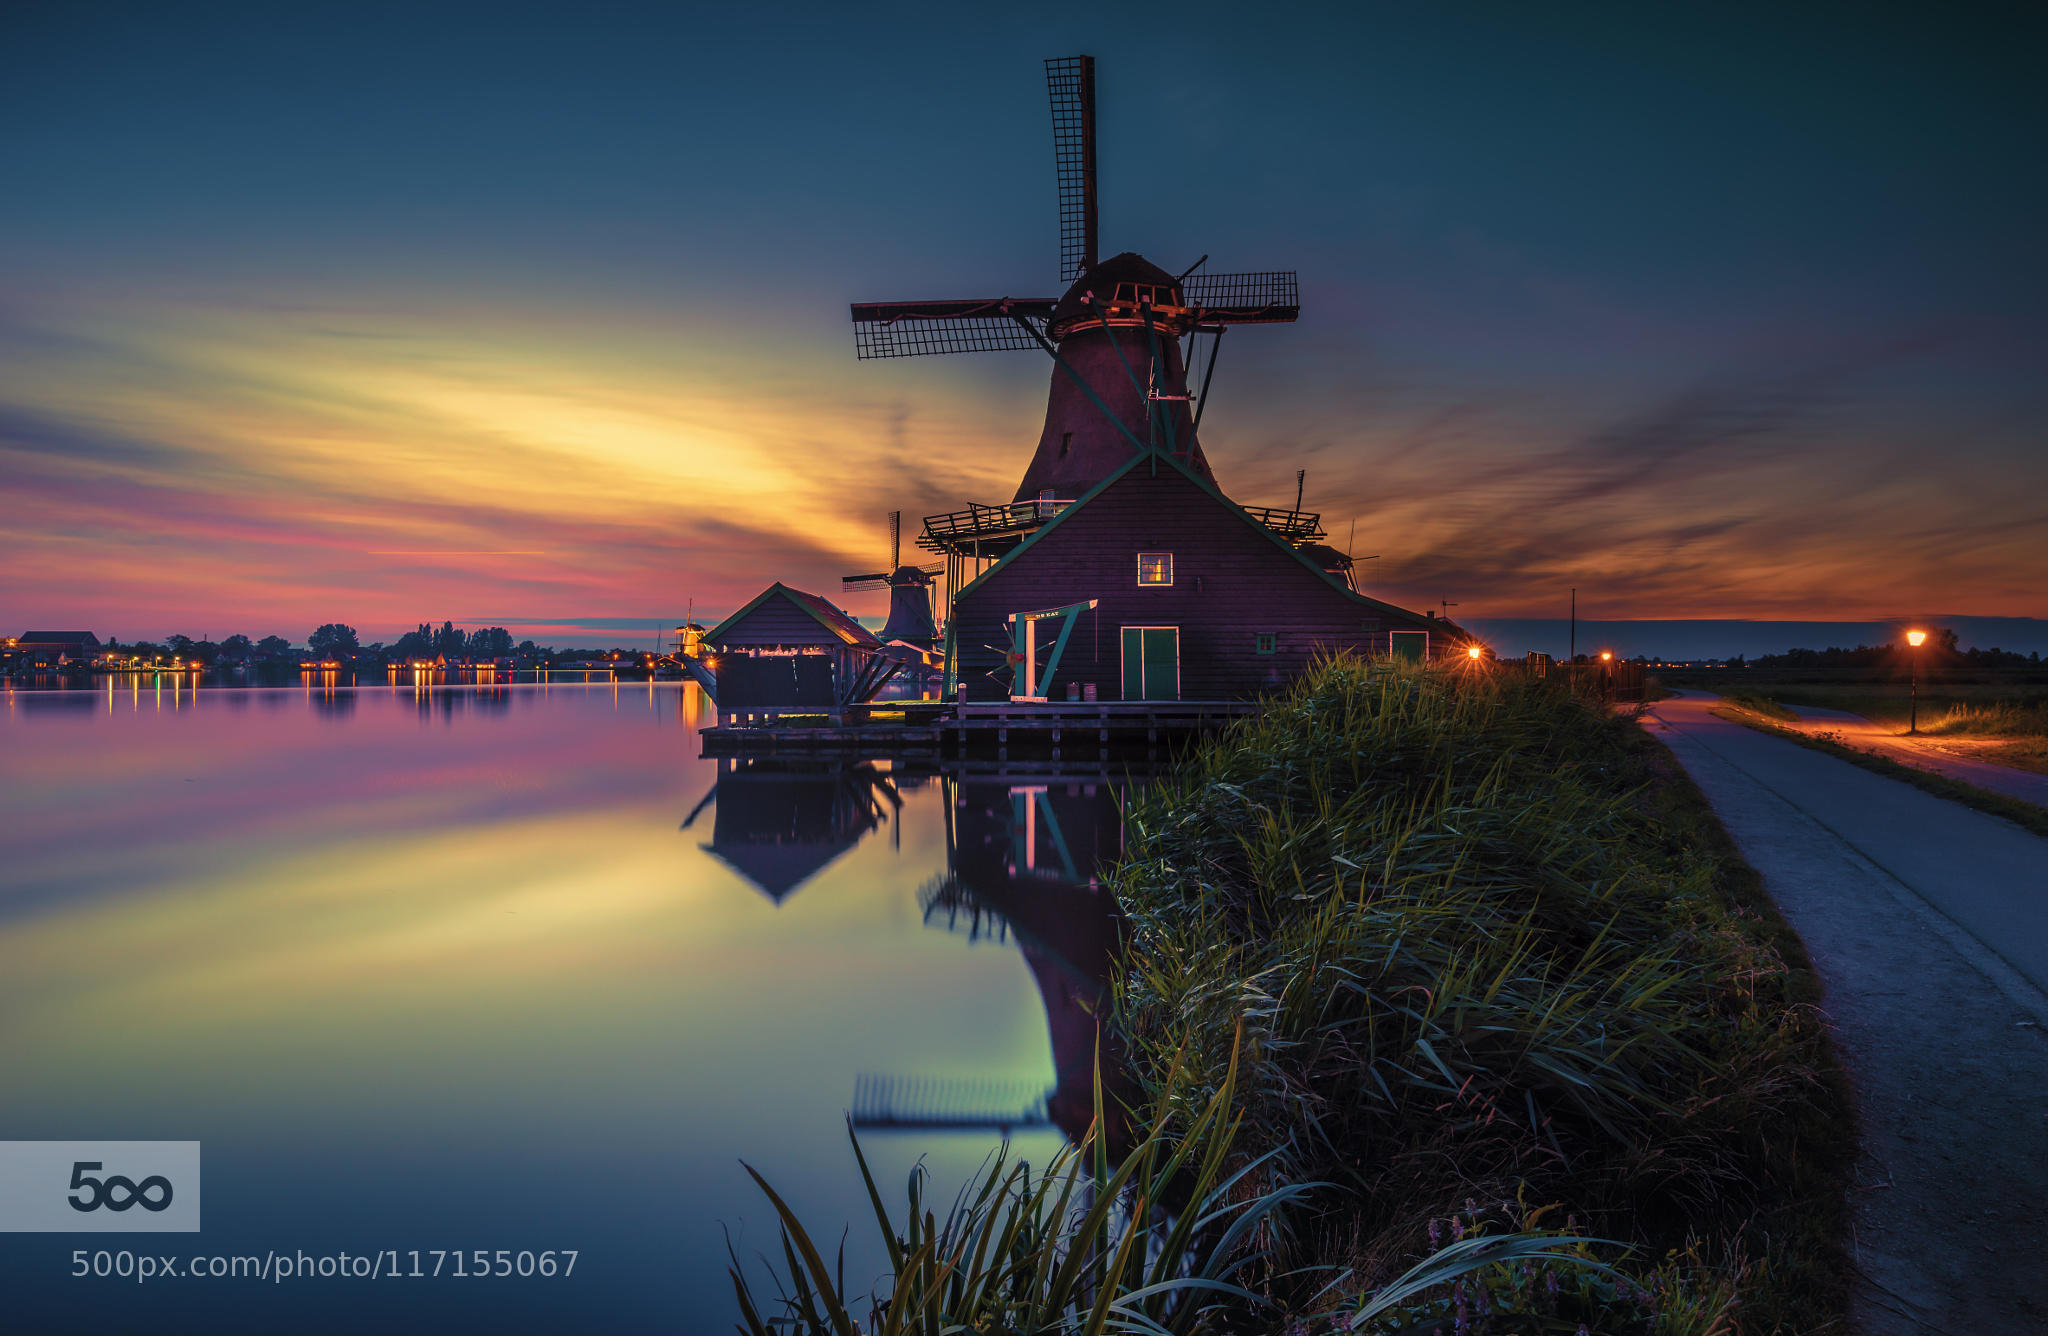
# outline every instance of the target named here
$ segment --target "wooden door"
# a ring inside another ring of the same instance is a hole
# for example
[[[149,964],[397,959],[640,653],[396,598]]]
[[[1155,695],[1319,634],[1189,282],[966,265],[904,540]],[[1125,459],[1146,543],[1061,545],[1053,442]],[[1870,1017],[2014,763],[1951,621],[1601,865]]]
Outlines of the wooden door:
[[[1178,628],[1126,627],[1122,631],[1122,658],[1123,696],[1124,700],[1178,700],[1179,694]]]

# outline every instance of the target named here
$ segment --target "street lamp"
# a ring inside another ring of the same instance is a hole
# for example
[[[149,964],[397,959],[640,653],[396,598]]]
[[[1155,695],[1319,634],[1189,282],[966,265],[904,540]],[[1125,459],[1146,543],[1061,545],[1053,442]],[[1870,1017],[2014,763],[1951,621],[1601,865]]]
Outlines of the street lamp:
[[[1917,734],[1917,676],[1919,657],[1918,651],[1926,639],[1926,632],[1916,629],[1907,631],[1906,636],[1910,649],[1909,658],[1909,693],[1910,699],[1909,734]]]
[[[1482,648],[1477,645],[1469,645],[1466,651],[1468,658],[1473,661],[1477,661],[1481,659],[1483,654]]]

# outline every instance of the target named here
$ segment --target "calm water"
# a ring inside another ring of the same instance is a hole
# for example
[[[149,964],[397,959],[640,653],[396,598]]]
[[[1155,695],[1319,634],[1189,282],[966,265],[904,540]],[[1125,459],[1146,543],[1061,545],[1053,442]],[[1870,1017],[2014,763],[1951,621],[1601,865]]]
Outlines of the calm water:
[[[111,690],[6,693],[0,730],[0,1139],[195,1139],[204,1143],[204,1231],[196,1235],[0,1235],[0,1328],[11,1330],[730,1330],[725,1230],[743,1259],[775,1248],[774,1218],[738,1163],[754,1163],[811,1222],[852,1222],[847,1269],[863,1291],[882,1259],[846,1142],[844,1117],[980,1123],[868,1130],[862,1140],[892,1203],[921,1155],[948,1195],[1030,1103],[1042,1107],[1012,1138],[1039,1160],[1084,1107],[1093,1007],[1113,929],[1088,870],[1118,839],[1109,787],[1020,775],[918,774],[877,766],[806,770],[701,760],[698,729],[711,720],[695,688],[670,684],[412,689],[188,689],[122,684]],[[569,1279],[71,1279],[77,1247],[228,1255],[433,1250],[579,1250]]]

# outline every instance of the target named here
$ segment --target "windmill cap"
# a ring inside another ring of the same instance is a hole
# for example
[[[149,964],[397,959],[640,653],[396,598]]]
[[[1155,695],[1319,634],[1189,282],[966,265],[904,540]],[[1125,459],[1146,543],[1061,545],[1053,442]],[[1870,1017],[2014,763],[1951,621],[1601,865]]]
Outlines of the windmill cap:
[[[1088,300],[1091,294],[1095,302],[1129,304],[1148,299],[1154,306],[1184,306],[1182,285],[1175,277],[1134,252],[1124,252],[1103,261],[1082,274],[1056,304],[1050,323],[1050,333],[1056,339],[1080,327],[1101,322]]]

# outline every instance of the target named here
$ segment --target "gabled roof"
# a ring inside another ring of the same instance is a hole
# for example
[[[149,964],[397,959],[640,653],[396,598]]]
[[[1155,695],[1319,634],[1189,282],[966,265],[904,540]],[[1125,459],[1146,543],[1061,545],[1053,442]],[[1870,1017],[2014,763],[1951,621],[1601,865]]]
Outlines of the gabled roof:
[[[968,595],[1012,561],[1033,548],[1139,464],[1152,460],[1171,468],[1308,570],[1356,603],[1378,613],[1407,619],[1422,625],[1443,628],[1460,635],[1468,634],[1447,619],[1433,618],[1360,594],[1315,564],[1308,556],[1278,535],[1173,456],[1165,451],[1156,450],[1134,455],[960,590],[956,598]]]
[[[26,631],[17,639],[23,643],[62,644],[91,644],[97,646],[100,642],[94,633],[82,631]]]
[[[834,844],[819,841],[783,844],[747,844],[720,846],[708,843],[699,845],[750,883],[773,903],[779,905],[801,886],[852,847],[857,841]]]
[[[703,639],[715,643],[750,614],[772,598],[780,597],[794,604],[810,616],[838,642],[852,646],[871,649],[880,646],[880,640],[850,616],[820,596],[786,586],[779,581],[772,584],[759,595],[704,634]]]

